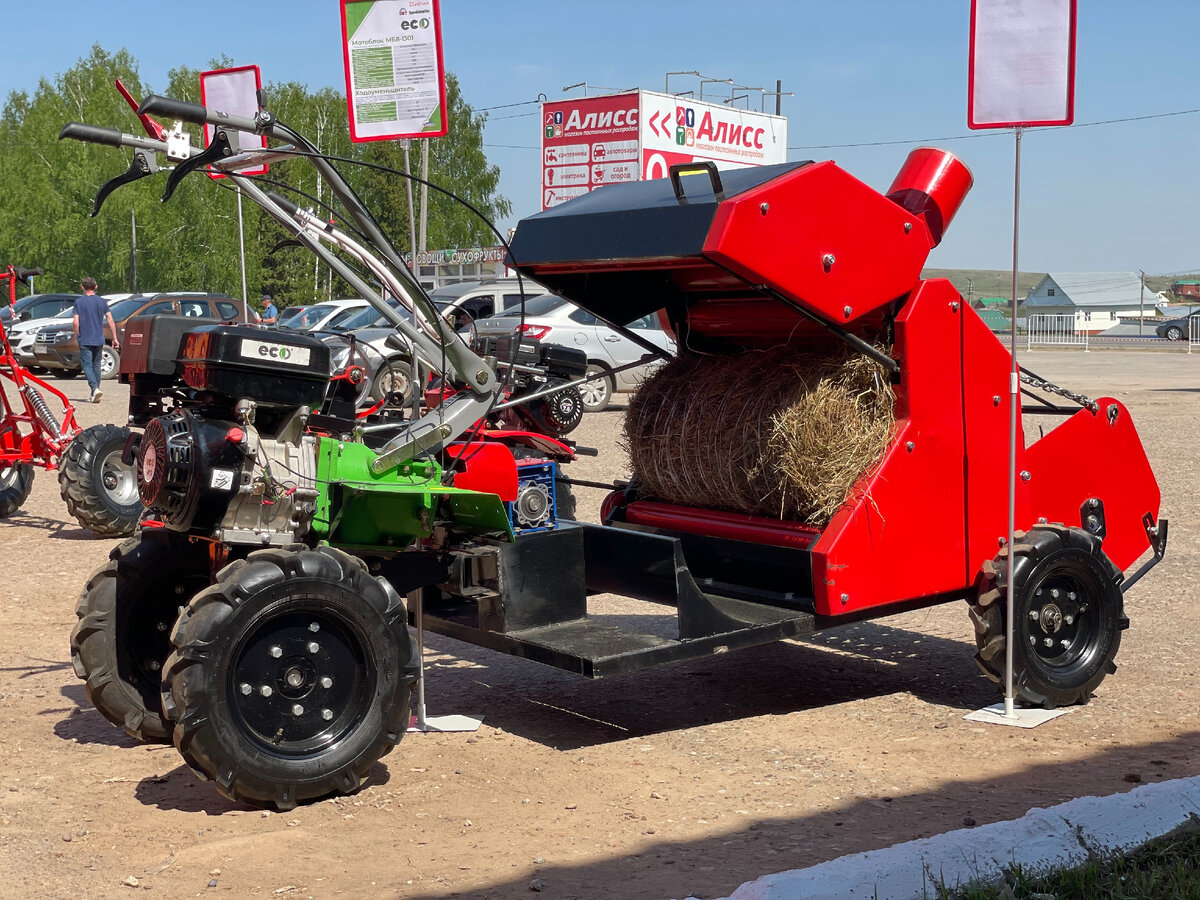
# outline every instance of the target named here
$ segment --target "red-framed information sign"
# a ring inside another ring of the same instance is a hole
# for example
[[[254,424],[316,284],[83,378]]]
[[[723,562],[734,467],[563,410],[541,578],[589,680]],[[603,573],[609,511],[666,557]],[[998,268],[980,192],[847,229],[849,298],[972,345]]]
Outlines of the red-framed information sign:
[[[254,118],[261,106],[261,74],[258,66],[252,65],[201,72],[201,104],[238,117]],[[238,131],[240,149],[268,146],[266,136]],[[256,168],[241,170],[238,174],[249,175],[259,175],[268,172],[268,166],[264,164]],[[212,140],[213,126],[207,123],[204,127],[205,146]],[[211,170],[207,173],[214,178],[227,177]]]
[[[350,130],[354,142],[442,136],[447,133],[446,95],[438,0],[341,0],[342,31]]]
[[[968,126],[973,129],[1068,125],[1073,124],[1076,29],[1076,0],[973,0],[971,10],[970,53],[968,96]]]

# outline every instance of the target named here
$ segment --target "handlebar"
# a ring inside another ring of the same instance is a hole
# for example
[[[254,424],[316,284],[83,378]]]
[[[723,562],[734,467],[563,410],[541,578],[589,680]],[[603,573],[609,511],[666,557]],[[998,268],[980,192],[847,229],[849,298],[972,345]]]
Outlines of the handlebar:
[[[198,125],[209,124],[226,126],[238,131],[253,133],[261,133],[260,123],[255,120],[232,115],[197,104],[156,95],[148,95],[137,109],[139,115],[153,114],[165,116]]]
[[[69,138],[85,142],[117,147],[122,146],[122,132],[116,129],[102,127],[76,123],[69,123],[60,130],[59,139]]]

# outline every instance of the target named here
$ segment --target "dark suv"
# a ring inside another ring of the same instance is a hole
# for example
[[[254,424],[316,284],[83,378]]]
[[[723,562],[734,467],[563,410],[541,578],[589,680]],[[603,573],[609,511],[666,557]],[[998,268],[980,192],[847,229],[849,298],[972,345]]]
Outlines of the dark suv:
[[[50,294],[32,294],[17,300],[12,307],[6,306],[0,310],[0,321],[7,327],[19,322],[40,318],[52,317],[74,304],[77,294],[52,293]]]
[[[118,338],[123,341],[125,323],[132,318],[169,314],[191,317],[198,321],[245,322],[245,308],[243,303],[224,294],[181,292],[166,292],[150,295],[137,295],[116,302],[109,307],[118,331]],[[79,349],[72,325],[69,321],[62,325],[48,326],[39,331],[34,350],[37,365],[54,370],[56,374],[70,377],[80,374]],[[100,377],[106,380],[117,377],[120,363],[120,353],[111,346],[112,337],[105,323],[105,343],[100,360]]]

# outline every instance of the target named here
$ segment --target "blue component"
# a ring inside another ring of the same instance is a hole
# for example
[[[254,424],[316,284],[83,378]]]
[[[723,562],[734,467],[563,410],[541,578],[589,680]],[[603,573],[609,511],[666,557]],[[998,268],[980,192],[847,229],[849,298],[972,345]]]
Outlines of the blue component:
[[[542,460],[526,462],[518,461],[518,495],[516,500],[504,504],[508,511],[514,534],[553,530],[556,526],[556,491],[555,480],[558,468],[555,462]]]

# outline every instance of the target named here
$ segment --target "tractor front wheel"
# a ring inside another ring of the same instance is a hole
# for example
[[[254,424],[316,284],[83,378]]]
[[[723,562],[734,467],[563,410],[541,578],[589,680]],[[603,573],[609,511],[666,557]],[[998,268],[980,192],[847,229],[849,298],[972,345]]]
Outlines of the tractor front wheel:
[[[202,545],[185,543],[185,539],[171,532],[153,530],[132,537],[111,552],[109,562],[90,576],[76,608],[77,623],[71,634],[71,656],[76,675],[85,680],[88,699],[107,720],[124,728],[133,738],[146,742],[171,743],[171,729],[161,713],[160,679],[162,666],[170,650],[170,629],[183,605],[209,582],[209,562]]]
[[[19,510],[31,492],[34,476],[34,469],[31,464],[19,462],[10,464],[0,464],[0,518],[5,518]]]
[[[144,511],[138,492],[135,469],[122,461],[122,454],[130,432],[128,428],[110,424],[101,424],[85,429],[71,441],[64,452],[59,471],[60,492],[69,512],[79,523],[97,534],[107,536],[124,536],[133,533]]]
[[[978,594],[969,611],[976,630],[977,664],[990,679],[1003,686],[1006,672],[1006,596],[1010,572],[1014,582],[1013,684],[1015,697],[1026,705],[1047,708],[1086,703],[1097,686],[1116,669],[1114,661],[1127,620],[1123,615],[1122,574],[1104,555],[1099,538],[1077,528],[1042,526],[1017,535],[1011,554],[1005,549],[980,577]]]
[[[370,577],[362,561],[331,547],[261,550],[222,569],[215,584],[195,597],[178,621],[172,639],[175,648],[163,672],[163,708],[174,724],[174,743],[190,767],[230,799],[283,810],[332,794],[348,794],[358,790],[374,763],[393,749],[407,729],[411,689],[416,677],[416,645],[407,631],[404,602],[387,581]]]

